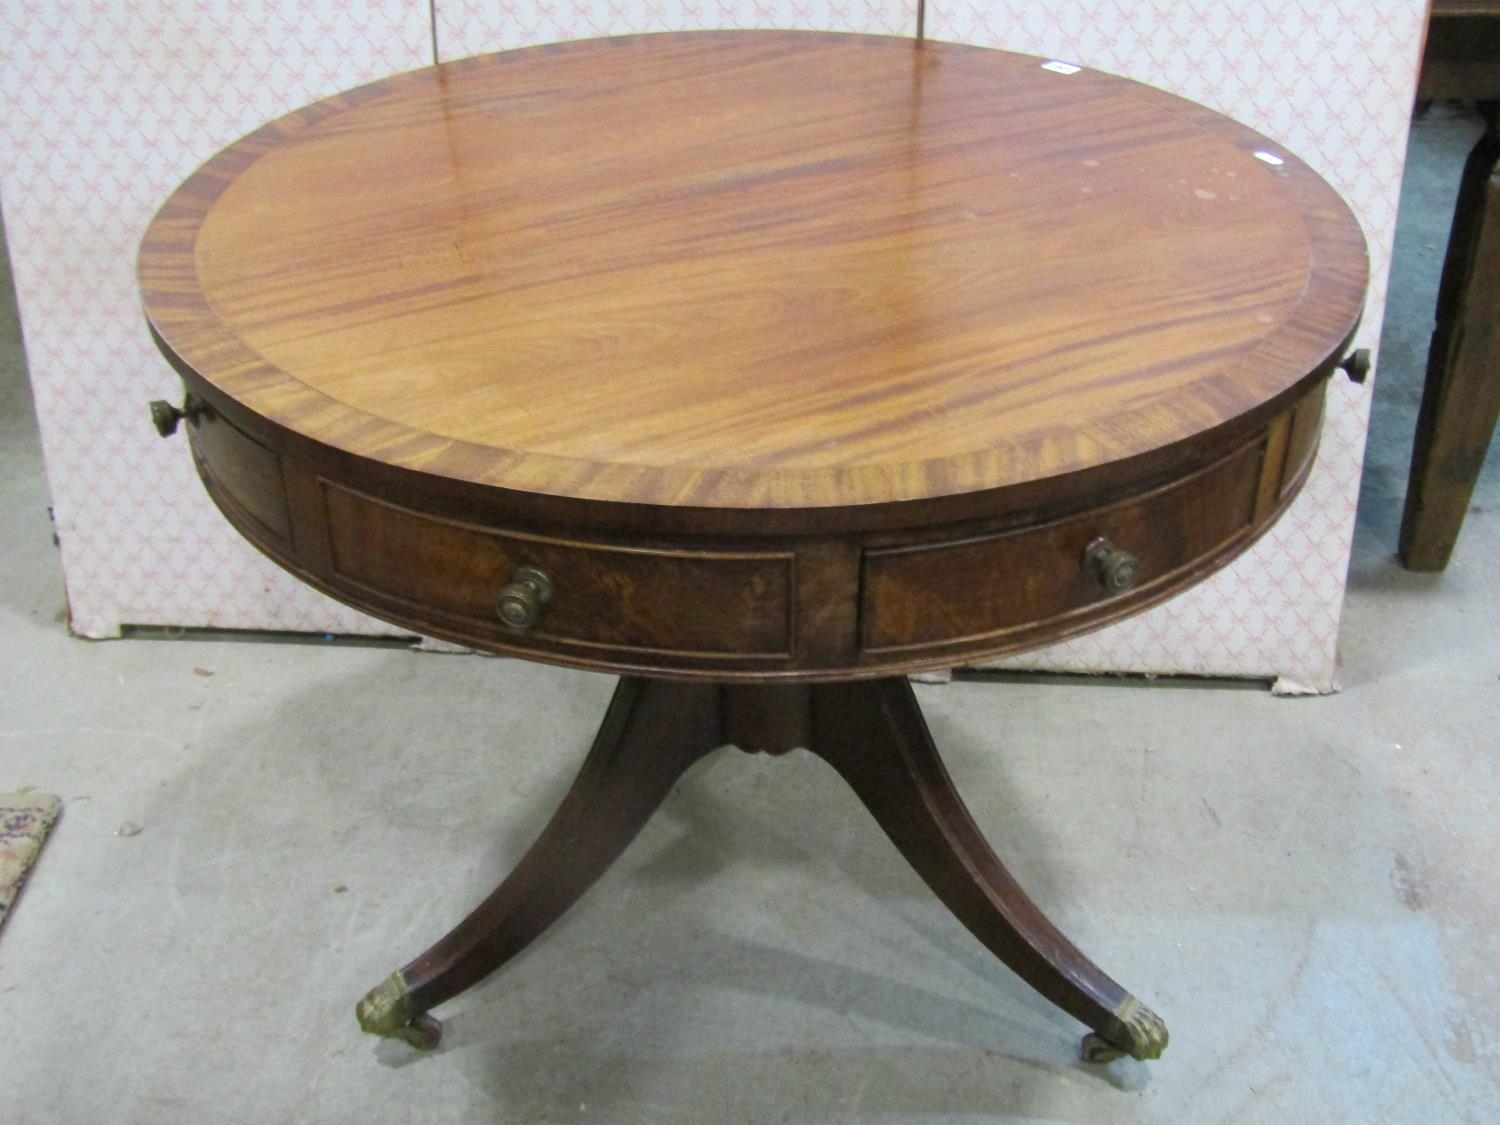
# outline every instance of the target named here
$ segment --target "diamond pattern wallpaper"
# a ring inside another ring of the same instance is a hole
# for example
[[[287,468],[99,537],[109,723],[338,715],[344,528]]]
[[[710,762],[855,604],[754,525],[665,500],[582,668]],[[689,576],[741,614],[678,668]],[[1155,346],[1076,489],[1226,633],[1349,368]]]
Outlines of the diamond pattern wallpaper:
[[[266,120],[326,94],[433,61],[490,50],[577,37],[693,28],[778,27],[912,34],[916,25],[915,0],[425,0],[351,0],[315,5],[256,0],[8,0],[0,6],[0,187],[74,630],[88,637],[114,636],[125,623],[380,634],[390,628],[330,601],[266,562],[222,521],[198,485],[180,443],[158,441],[147,420],[145,401],[179,394],[175,377],[155,353],[141,321],[133,274],[135,248],[155,205],[211,153]],[[1135,78],[1203,102],[1258,128],[1306,159],[1351,200],[1370,240],[1375,279],[1360,344],[1377,341],[1425,5],[1422,0],[1252,0],[930,0],[925,16],[928,36],[1039,54]],[[1277,528],[1233,566],[1190,593],[1109,630],[1006,662],[1012,667],[1278,676],[1319,691],[1331,687],[1370,390],[1335,378],[1319,466],[1301,498]]]
[[[761,28],[831,30],[912,36],[916,26],[916,0],[726,0],[464,0],[434,0],[440,58],[445,60],[533,44],[583,38],[668,31]]]
[[[1130,77],[1210,106],[1267,134],[1308,162],[1346,197],[1364,226],[1371,253],[1371,292],[1356,345],[1375,349],[1379,334],[1426,9],[1421,0],[1252,0],[1230,4],[1211,0],[929,0],[926,23],[928,37],[1039,54]],[[1335,685],[1338,634],[1374,376],[1358,387],[1337,374],[1331,382],[1324,435],[1315,471],[1291,509],[1256,546],[1215,577],[1161,606],[1103,631],[1003,662],[1004,666],[1070,671],[1151,671],[1283,678],[1290,689],[1329,690]]]
[[[88,637],[116,636],[123,623],[338,632],[389,632],[391,628],[327,600],[262,557],[227,525],[199,486],[182,441],[160,441],[149,424],[146,402],[153,398],[181,399],[180,382],[157,353],[145,330],[135,279],[135,249],[156,207],[180,181],[218,149],[275,116],[342,89],[433,61],[428,0],[322,4],[164,0],[9,0],[0,7],[0,84],[0,194],[63,563],[72,629]]]

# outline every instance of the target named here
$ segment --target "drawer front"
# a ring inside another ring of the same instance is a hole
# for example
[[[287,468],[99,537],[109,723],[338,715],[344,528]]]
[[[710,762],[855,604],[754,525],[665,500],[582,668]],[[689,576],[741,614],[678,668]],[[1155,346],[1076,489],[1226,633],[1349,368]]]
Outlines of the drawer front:
[[[625,548],[496,530],[427,516],[325,481],[321,483],[328,532],[333,586],[358,588],[364,598],[411,622],[434,621],[480,640],[502,641],[504,647],[573,648],[711,658],[787,660],[792,650],[793,556],[785,552],[746,553]],[[553,586],[534,626],[518,633],[503,626],[495,609],[501,592],[526,566],[544,572]]]
[[[264,539],[285,550],[291,542],[290,520],[281,459],[277,453],[243,431],[217,412],[207,411],[187,424],[198,471],[219,503],[233,510],[238,526],[248,525]]]
[[[898,653],[985,640],[1065,615],[1117,608],[1117,602],[1141,600],[1190,568],[1211,558],[1252,528],[1264,446],[1259,441],[1195,474],[1153,492],[1047,524],[953,542],[870,549],[864,555],[861,594],[861,650],[867,654]],[[1102,536],[1140,562],[1140,583],[1128,593],[1110,595],[1085,558],[1089,545]]]

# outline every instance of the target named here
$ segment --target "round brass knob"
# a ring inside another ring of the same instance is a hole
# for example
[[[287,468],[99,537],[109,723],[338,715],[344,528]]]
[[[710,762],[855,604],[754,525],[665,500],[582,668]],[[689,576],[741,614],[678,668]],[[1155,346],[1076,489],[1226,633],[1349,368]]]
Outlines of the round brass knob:
[[[204,404],[188,396],[181,409],[164,400],[152,400],[149,405],[152,422],[159,435],[164,438],[175,433],[181,421],[195,419],[206,412]]]
[[[551,599],[553,591],[552,579],[543,571],[533,566],[522,566],[517,568],[510,583],[501,591],[495,609],[503,625],[512,632],[526,633],[535,626],[545,606]]]
[[[172,435],[176,430],[180,422],[186,415],[184,411],[164,400],[153,400],[149,404],[152,423],[160,436],[164,438]]]
[[[1084,561],[1086,569],[1092,571],[1108,593],[1115,594],[1127,591],[1135,587],[1140,579],[1140,562],[1135,556],[1117,547],[1108,538],[1100,537],[1092,541],[1085,550]]]
[[[1372,368],[1371,354],[1369,349],[1361,348],[1353,352],[1338,365],[1346,374],[1351,382],[1358,384],[1364,384]]]

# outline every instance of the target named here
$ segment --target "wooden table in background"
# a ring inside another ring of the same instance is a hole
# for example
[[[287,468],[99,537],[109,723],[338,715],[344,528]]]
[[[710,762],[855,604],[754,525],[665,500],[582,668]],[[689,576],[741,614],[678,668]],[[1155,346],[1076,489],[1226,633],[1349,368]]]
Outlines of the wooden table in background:
[[[1161,1020],[1078,951],[1025,895],[987,845],[944,771],[905,676],[1048,643],[1168,599],[1239,554],[1288,506],[1314,461],[1326,379],[1343,358],[1362,308],[1368,268],[1360,227],[1329,185],[1268,139],[1200,106],[1124,80],[985,49],[838,34],[745,31],[595,40],[477,58],[380,81],[271,123],[213,158],[168,200],[144,237],[139,274],[153,335],[188,387],[184,406],[153,405],[164,433],[185,419],[199,475],[226,517],[258,548],[314,586],[401,627],[498,653],[620,674],[620,685],[574,787],[527,857],[476,912],[359,1003],[365,1028],[430,1047],[441,1031],[430,1010],[502,965],[566,910],[620,853],[686,768],[722,744],[776,754],[807,747],[841,773],[917,871],[976,937],[1041,993],[1088,1025],[1087,1057],[1156,1057],[1168,1038]]]
[[[1486,126],[1463,171],[1441,282],[1398,549],[1404,566],[1421,572],[1445,569],[1460,531],[1500,413],[1500,181],[1495,178],[1500,149],[1496,118],[1500,100],[1500,0],[1434,0],[1418,90],[1418,101],[1450,99],[1477,101]]]

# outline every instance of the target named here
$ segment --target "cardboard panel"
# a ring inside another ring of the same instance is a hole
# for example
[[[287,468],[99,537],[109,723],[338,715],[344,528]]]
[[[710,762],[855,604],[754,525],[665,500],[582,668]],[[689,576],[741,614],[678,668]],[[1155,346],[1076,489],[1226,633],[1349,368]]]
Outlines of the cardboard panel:
[[[216,150],[269,119],[330,93],[433,61],[427,0],[382,0],[339,7],[207,0],[138,0],[109,4],[58,1],[0,6],[0,97],[0,191],[64,566],[72,626],[86,637],[112,636],[126,623],[319,631],[390,631],[388,627],[343,608],[282,572],[240,539],[215,510],[194,475],[185,440],[160,441],[146,419],[149,398],[181,398],[179,381],[157,354],[145,330],[133,272],[137,244],[151,214],[176,184]]]
[[[539,43],[624,34],[687,30],[766,28],[834,30],[897,35],[914,35],[916,26],[916,0],[652,0],[538,0],[529,4],[508,0],[434,0],[439,56],[445,60]]]

